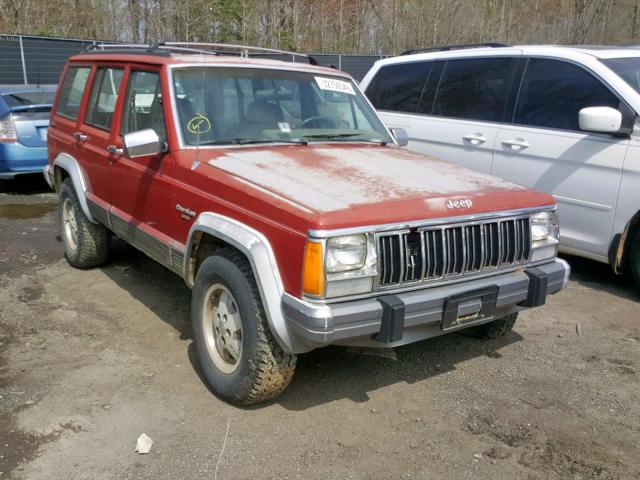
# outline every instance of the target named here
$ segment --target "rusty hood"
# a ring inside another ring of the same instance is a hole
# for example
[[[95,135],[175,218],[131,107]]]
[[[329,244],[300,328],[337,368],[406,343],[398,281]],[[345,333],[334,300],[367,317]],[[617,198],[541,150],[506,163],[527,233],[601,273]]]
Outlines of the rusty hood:
[[[339,228],[347,226],[390,223],[397,221],[415,220],[545,205],[555,203],[551,196],[447,162],[399,148],[385,146],[320,144],[303,146],[285,146],[228,150],[210,159],[207,164],[226,172],[254,188],[257,193],[279,198],[288,204],[312,214],[316,228]]]

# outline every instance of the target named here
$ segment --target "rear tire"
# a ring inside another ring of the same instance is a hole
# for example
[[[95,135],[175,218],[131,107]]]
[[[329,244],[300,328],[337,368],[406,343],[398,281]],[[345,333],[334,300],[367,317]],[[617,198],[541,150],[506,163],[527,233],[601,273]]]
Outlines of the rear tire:
[[[484,340],[492,340],[504,337],[506,335],[512,330],[516,321],[518,313],[516,312],[509,315],[479,326],[471,328],[466,332],[473,337]]]
[[[104,225],[92,223],[83,212],[70,177],[63,181],[60,189],[58,210],[61,233],[65,254],[68,263],[77,268],[84,269],[100,266],[106,261],[109,252],[110,240],[110,232]]]
[[[195,346],[201,368],[213,392],[220,397],[234,404],[247,405],[262,402],[276,397],[284,391],[292,379],[296,364],[296,355],[285,354],[279,346],[270,331],[251,267],[243,254],[231,248],[225,248],[204,260],[198,270],[192,295],[191,313]]]
[[[637,229],[631,239],[630,248],[630,268],[635,281],[636,287],[640,289],[640,229]]]

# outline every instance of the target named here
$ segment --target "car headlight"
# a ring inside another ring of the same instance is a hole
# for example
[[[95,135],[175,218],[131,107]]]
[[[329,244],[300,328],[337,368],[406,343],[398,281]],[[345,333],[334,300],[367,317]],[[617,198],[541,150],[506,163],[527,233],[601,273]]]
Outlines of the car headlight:
[[[530,218],[531,226],[531,242],[533,251],[531,260],[536,261],[554,257],[557,253],[557,248],[559,241],[559,222],[555,211],[544,211],[531,214]]]
[[[371,234],[360,234],[328,238],[324,240],[309,239],[305,249],[303,283],[303,290],[306,295],[319,298],[327,298],[358,294],[372,291],[377,270],[377,254],[375,244],[375,236]]]
[[[365,235],[353,235],[330,238],[327,242],[326,269],[327,273],[335,273],[359,269],[364,265],[366,259],[367,249],[367,241]]]

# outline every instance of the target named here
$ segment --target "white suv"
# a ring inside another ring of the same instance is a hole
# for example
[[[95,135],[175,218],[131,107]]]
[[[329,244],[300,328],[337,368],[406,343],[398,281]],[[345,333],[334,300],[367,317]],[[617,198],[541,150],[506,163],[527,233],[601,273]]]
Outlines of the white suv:
[[[411,51],[398,57],[378,61],[363,79],[361,86],[388,126],[404,128],[409,136],[408,148],[554,194],[557,199],[561,225],[561,250],[610,264],[617,273],[630,269],[640,287],[640,121],[640,48],[622,47],[511,46],[490,44],[461,49],[448,47],[418,53]]]

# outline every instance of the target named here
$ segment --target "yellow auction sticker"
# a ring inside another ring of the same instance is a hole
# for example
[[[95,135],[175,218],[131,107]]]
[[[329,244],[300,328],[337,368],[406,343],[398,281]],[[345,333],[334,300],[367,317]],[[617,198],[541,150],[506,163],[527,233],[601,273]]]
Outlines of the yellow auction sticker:
[[[210,131],[212,127],[210,120],[206,116],[202,114],[198,114],[190,120],[187,124],[187,129],[190,133],[197,134],[201,134],[206,133]]]

